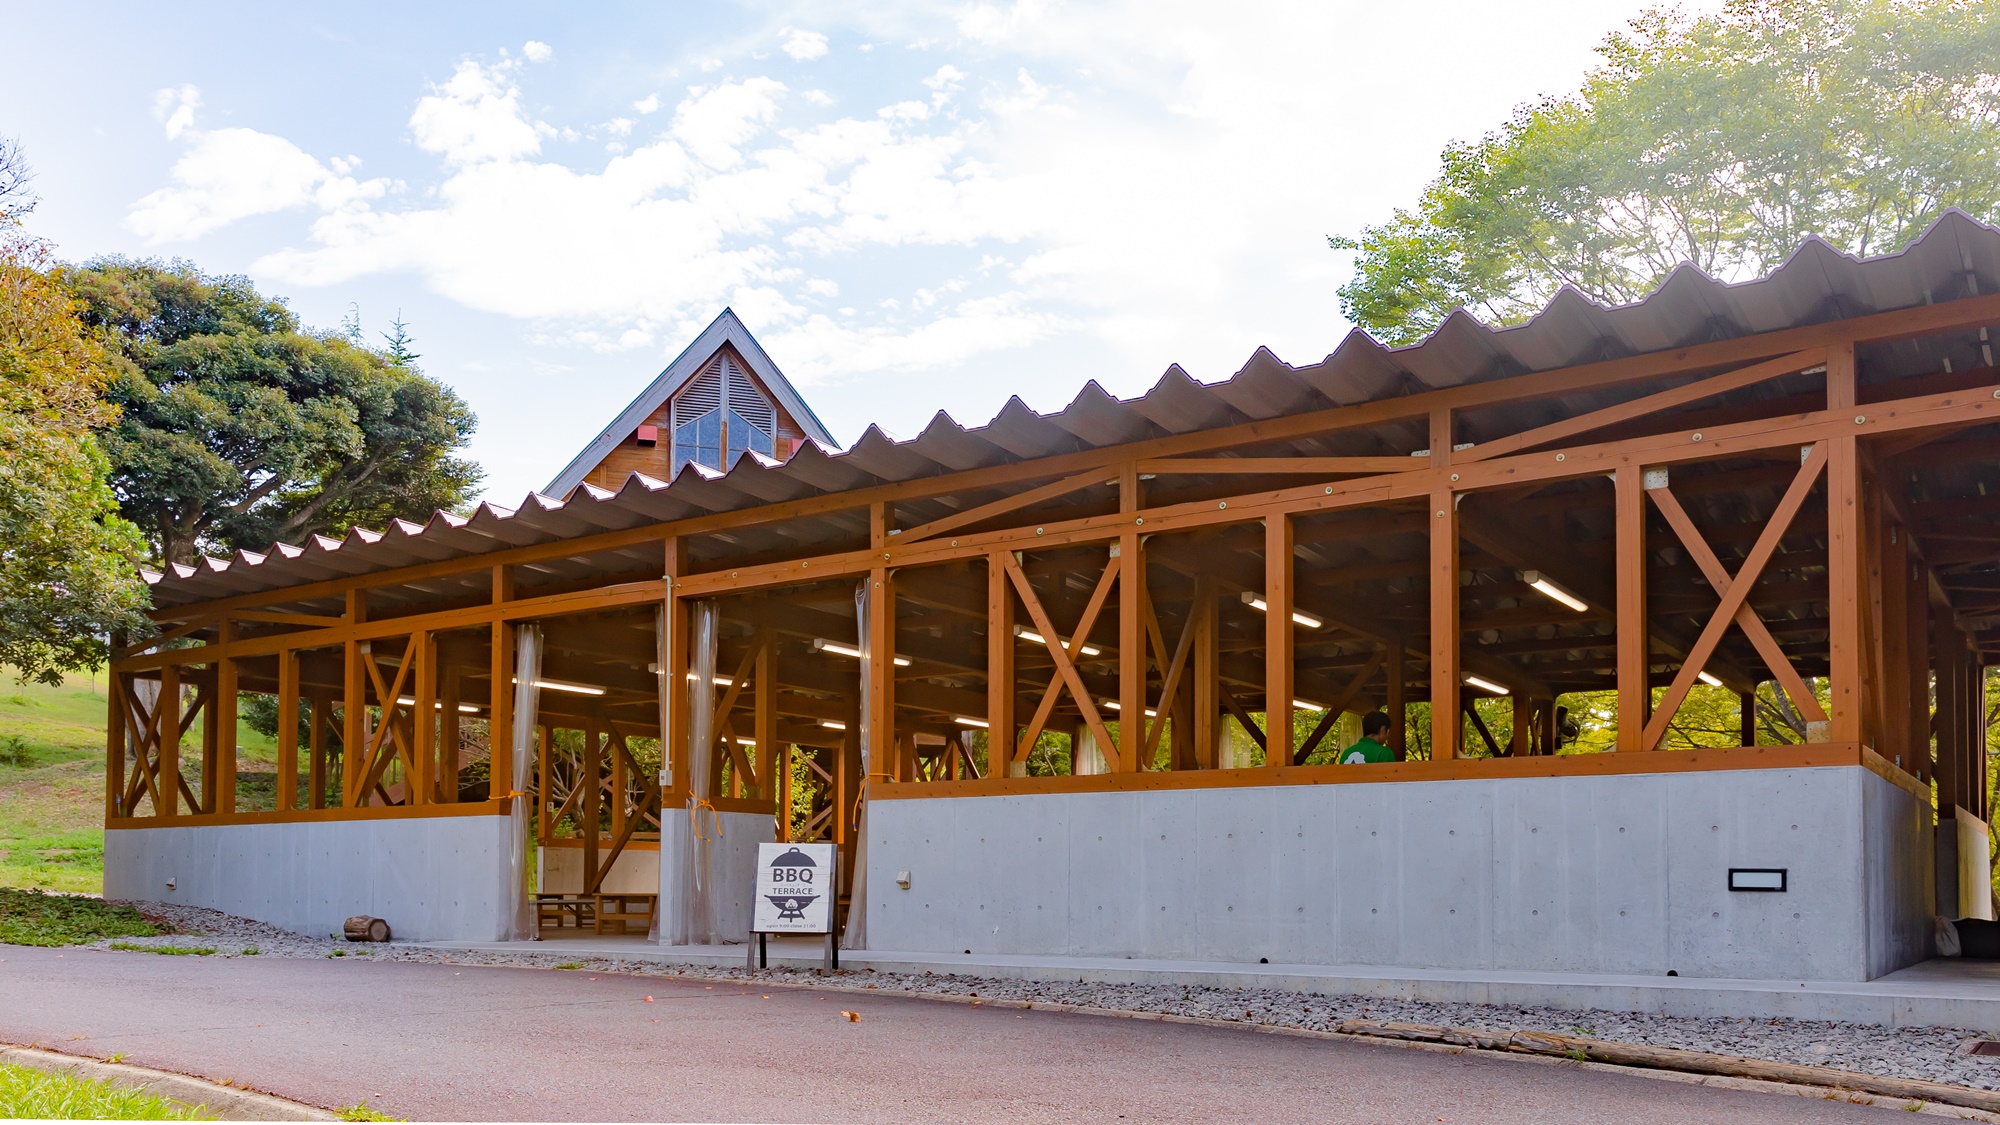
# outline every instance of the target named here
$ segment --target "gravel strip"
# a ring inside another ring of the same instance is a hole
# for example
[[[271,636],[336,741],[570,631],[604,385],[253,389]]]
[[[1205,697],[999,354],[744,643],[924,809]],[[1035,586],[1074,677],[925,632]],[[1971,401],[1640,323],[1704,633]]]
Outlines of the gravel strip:
[[[1329,1031],[1346,1019],[1360,1018],[1500,1030],[1537,1030],[1647,1046],[1676,1048],[2000,1090],[2000,1058],[1961,1054],[1963,1041],[1987,1036],[1974,1030],[1930,1027],[1885,1028],[1874,1025],[1792,1019],[1707,1018],[1396,1000],[1261,989],[1039,981],[951,974],[906,974],[844,969],[830,975],[814,969],[774,968],[757,973],[758,983],[940,994],[1169,1014],[1251,1024]],[[499,953],[432,949],[400,943],[362,944],[300,934],[204,908],[157,903],[135,903],[143,913],[175,931],[159,937],[119,939],[136,945],[212,945],[219,956],[348,957],[372,960],[569,969],[647,976],[718,980],[745,980],[744,970],[536,951]]]

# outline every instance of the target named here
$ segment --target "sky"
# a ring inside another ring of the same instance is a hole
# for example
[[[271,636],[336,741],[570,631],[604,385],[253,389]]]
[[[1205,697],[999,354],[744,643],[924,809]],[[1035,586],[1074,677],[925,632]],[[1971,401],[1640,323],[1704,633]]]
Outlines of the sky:
[[[1413,204],[1446,145],[1494,130],[1518,103],[1572,91],[1596,59],[1592,49],[1644,6],[1619,0],[1255,3],[1138,2],[483,4],[5,4],[9,65],[0,71],[0,131],[23,144],[43,200],[28,225],[71,261],[109,255],[190,260],[209,273],[246,275],[320,328],[356,317],[371,343],[401,318],[428,374],[454,387],[481,419],[468,453],[486,468],[485,498],[509,505],[544,485],[724,307],[732,307],[843,444],[875,424],[892,436],[914,437],[938,411],[977,426],[1015,395],[1037,410],[1059,410],[1091,379],[1121,397],[1141,394],[1171,363],[1208,382],[1230,377],[1261,344],[1293,364],[1317,363],[1349,330],[1336,298],[1352,260],[1325,243]]]

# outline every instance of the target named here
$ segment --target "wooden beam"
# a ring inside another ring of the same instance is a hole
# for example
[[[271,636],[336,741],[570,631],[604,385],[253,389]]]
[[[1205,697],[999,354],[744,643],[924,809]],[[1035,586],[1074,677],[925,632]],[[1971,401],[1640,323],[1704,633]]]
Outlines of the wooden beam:
[[[1167,458],[1140,460],[1135,463],[1136,472],[1154,475],[1338,475],[1391,473],[1420,469],[1428,465],[1424,459],[1407,456],[1366,456],[1320,457],[1304,456],[1300,457],[1257,457]]]
[[[1721,594],[1721,604],[1703,630],[1647,726],[1642,749],[1656,749],[1672,719],[1725,630],[1735,620],[1736,613],[1763,570],[1827,462],[1827,451],[1824,445],[1815,445],[1790,488],[1780,501],[1765,528],[1733,580]]]
[[[1863,742],[1862,709],[1863,680],[1862,625],[1863,573],[1859,449],[1853,435],[1833,436],[1827,443],[1829,690],[1830,700],[1829,739],[1837,741]],[[1855,357],[1852,345],[1831,348],[1828,357],[1827,394],[1829,411],[1857,409]]]
[[[1091,486],[1104,483],[1105,477],[1101,469],[1070,476],[970,509],[949,515],[911,529],[895,532],[895,539],[904,543],[930,538],[961,527],[969,526]]]
[[[297,809],[299,680],[298,654],[293,651],[279,654],[278,663],[279,683],[277,695],[277,773],[275,809],[281,812]]]
[[[1017,733],[1016,727],[1015,606],[1001,553],[994,553],[986,559],[987,601],[987,711],[988,777],[1009,777]]]

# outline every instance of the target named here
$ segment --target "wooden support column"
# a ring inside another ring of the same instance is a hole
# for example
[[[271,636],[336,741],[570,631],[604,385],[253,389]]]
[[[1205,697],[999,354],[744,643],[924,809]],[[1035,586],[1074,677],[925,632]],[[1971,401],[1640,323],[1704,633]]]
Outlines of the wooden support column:
[[[1197,579],[1195,596],[1190,612],[1197,616],[1194,624],[1191,733],[1193,741],[1192,750],[1198,769],[1215,769],[1218,764],[1218,742],[1222,708],[1220,697],[1220,658],[1217,619],[1218,607],[1215,592],[1205,579]]]
[[[126,774],[125,769],[127,750],[127,696],[130,681],[116,669],[117,660],[123,655],[124,639],[122,634],[116,634],[111,639],[109,664],[107,668],[107,696],[105,818],[109,819],[129,815],[123,804]]]
[[[553,837],[554,825],[553,791],[551,781],[552,730],[545,724],[539,724],[535,727],[537,772],[533,784],[537,810],[537,841],[545,846]]]
[[[276,742],[277,746],[277,771],[275,807],[279,812],[297,809],[298,764],[299,654],[292,650],[282,650],[277,654],[278,674]]]
[[[875,779],[892,780],[897,776],[897,741],[895,727],[895,649],[896,645],[894,575],[887,567],[876,567],[870,571],[867,647],[869,680],[867,693],[869,744],[865,749],[868,757],[868,776],[862,780],[864,785]],[[871,547],[881,552],[887,545],[890,513],[885,502],[871,504]]]
[[[1516,691],[1510,697],[1511,715],[1510,719],[1511,729],[1510,745],[1507,754],[1511,757],[1525,757],[1530,755],[1532,745],[1531,728],[1534,703]]]
[[[1826,486],[1827,504],[1830,708],[1828,737],[1835,742],[1863,742],[1868,734],[1863,726],[1864,661],[1862,620],[1865,570],[1862,555],[1862,507],[1859,493],[1861,476],[1857,439],[1850,434],[1829,438]],[[1826,377],[1828,409],[1856,407],[1855,358],[1852,343],[1829,347]]]
[[[366,642],[348,640],[344,647],[344,679],[342,699],[342,807],[357,807],[367,802],[360,790],[367,765],[365,755],[368,734],[365,661],[371,659]],[[351,625],[366,622],[366,602],[364,592],[358,588],[347,591],[345,619]]]
[[[443,803],[456,803],[460,797],[461,712],[462,686],[460,664],[442,656],[439,671],[441,686],[438,711],[439,741],[437,799]]]
[[[684,789],[691,775],[687,750],[688,710],[691,704],[689,682],[689,616],[686,602],[677,595],[676,586],[684,566],[683,540],[677,536],[665,540],[663,545],[664,571],[668,592],[663,604],[665,640],[664,669],[665,675],[661,749],[667,788]]]
[[[778,732],[777,675],[775,636],[767,632],[761,637],[754,671],[755,709],[753,735],[757,777],[757,798],[775,801],[779,799],[778,769],[781,758]]]
[[[1292,764],[1294,747],[1293,727],[1295,628],[1292,618],[1294,598],[1293,582],[1294,534],[1291,518],[1280,513],[1265,517],[1265,612],[1266,765],[1285,766]]]
[[[1430,494],[1431,522],[1429,578],[1430,658],[1431,681],[1430,702],[1431,754],[1434,761],[1457,758],[1463,720],[1461,710],[1459,558],[1455,495],[1448,490],[1439,490]]]
[[[1981,820],[1990,823],[1990,790],[1987,783],[1987,726],[1988,704],[1985,669],[1976,655],[1968,653],[1968,709],[1972,727],[1972,736],[1968,739],[1967,794],[1973,802],[1968,811]]]
[[[599,847],[603,767],[601,750],[599,721],[593,717],[585,722],[583,729],[583,747],[578,782],[583,787],[579,804],[579,834],[582,842],[584,885],[586,889],[598,886],[600,854]]]
[[[308,734],[308,752],[309,756],[307,782],[308,792],[307,808],[318,809],[326,807],[327,761],[325,734],[331,719],[331,703],[323,693],[315,692],[311,698]]]
[[[178,816],[181,772],[180,763],[181,737],[181,665],[169,664],[161,667],[159,693],[156,703],[156,725],[159,731],[155,765],[156,787],[154,791],[155,815],[166,819]]]
[[[1908,670],[1913,654],[1905,649],[1909,639],[1910,562],[1907,556],[1908,536],[1905,529],[1890,521],[1875,540],[1878,552],[1874,560],[1880,609],[1877,643],[1881,702],[1878,752],[1902,766],[1913,752],[1909,742],[1911,703]]]
[[[987,777],[1009,777],[1015,739],[1019,736],[1016,723],[1015,626],[1015,604],[1001,555],[996,553],[987,558],[987,716]]]
[[[489,698],[488,715],[489,777],[488,798],[494,800],[508,799],[514,792],[513,761],[514,717],[514,674],[517,657],[515,624],[496,618],[489,626]],[[491,601],[497,607],[513,597],[513,573],[510,567],[500,565],[491,568]]]
[[[1754,692],[1739,693],[1739,741],[1741,746],[1750,747],[1756,745],[1756,696]]]
[[[1147,602],[1142,541],[1135,524],[1128,520],[1119,540],[1119,553],[1122,560],[1118,581],[1119,612],[1118,631],[1119,698],[1120,702],[1118,746],[1102,748],[1110,768],[1128,773],[1138,770],[1145,746],[1148,672],[1148,642],[1145,620]],[[1136,462],[1126,461],[1119,466],[1120,514],[1131,515],[1143,506]]]
[[[607,721],[604,752],[610,767],[610,783],[608,789],[610,802],[609,815],[609,835],[614,841],[623,838],[626,822],[626,797],[630,788],[623,755],[618,753]]]
[[[1907,752],[1899,764],[1903,769],[1919,776],[1920,764],[1928,758],[1931,723],[1930,692],[1930,608],[1928,594],[1930,574],[1923,560],[1913,557],[1909,561],[1904,644],[1907,655],[1906,665],[1902,670],[1905,680],[1904,693],[1910,707],[1904,717],[1904,744]]]
[[[204,723],[204,811],[209,814],[233,814],[236,810],[237,756],[238,668],[234,659],[221,658],[213,666],[213,690]],[[224,617],[219,626],[219,640],[226,645],[235,640],[234,623]]]
[[[1386,713],[1389,719],[1389,744],[1398,761],[1406,760],[1408,735],[1406,650],[1400,635],[1389,644],[1387,659]]]
[[[1623,466],[1616,471],[1614,500],[1616,527],[1615,566],[1616,570],[1617,716],[1617,749],[1622,752],[1643,749],[1642,738],[1651,712],[1650,641],[1646,583],[1645,509],[1644,470],[1637,466]]]
[[[414,667],[411,671],[413,704],[409,707],[412,739],[409,776],[405,778],[405,805],[433,804],[437,759],[436,670],[437,654],[434,634],[419,629],[413,638]],[[385,711],[396,703],[393,699],[384,703]]]

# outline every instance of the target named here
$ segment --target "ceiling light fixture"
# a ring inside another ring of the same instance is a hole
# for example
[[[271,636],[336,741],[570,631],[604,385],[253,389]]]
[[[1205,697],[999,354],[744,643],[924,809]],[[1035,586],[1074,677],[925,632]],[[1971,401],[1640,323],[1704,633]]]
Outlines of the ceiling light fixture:
[[[989,727],[989,723],[985,720],[964,716],[954,716],[953,722],[966,727],[985,729]]]
[[[1014,631],[1017,638],[1032,644],[1047,645],[1046,640],[1042,635],[1032,629],[1016,626]],[[1080,650],[1080,655],[1087,656],[1094,656],[1101,655],[1101,650],[1094,646],[1085,643]],[[1070,639],[1061,639],[1060,642],[1066,649],[1070,643]]]
[[[1510,695],[1509,689],[1491,681],[1472,675],[1468,675],[1463,678],[1464,684],[1498,695]]]
[[[1521,571],[1521,579],[1535,590],[1577,612],[1586,612],[1589,607],[1586,602],[1541,572],[1534,570]]]
[[[1323,619],[1294,608],[1290,616],[1296,624],[1309,628],[1317,629],[1324,625]],[[1265,599],[1250,591],[1245,591],[1240,595],[1243,603],[1260,612],[1267,611],[1268,605]]]
[[[1724,685],[1722,680],[1705,670],[1702,670],[1697,672],[1697,678],[1703,683],[1713,686],[1720,687]]]
[[[813,642],[814,650],[860,659],[863,655],[860,649],[856,646],[823,638],[815,638]],[[893,658],[893,664],[898,667],[908,667],[911,663],[909,658],[898,655]]]
[[[1101,702],[1101,706],[1114,711],[1122,710],[1122,703],[1115,700],[1106,699]],[[1145,716],[1149,718],[1157,717],[1157,710],[1147,707],[1144,711]]]

